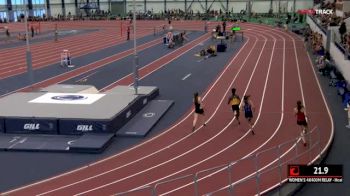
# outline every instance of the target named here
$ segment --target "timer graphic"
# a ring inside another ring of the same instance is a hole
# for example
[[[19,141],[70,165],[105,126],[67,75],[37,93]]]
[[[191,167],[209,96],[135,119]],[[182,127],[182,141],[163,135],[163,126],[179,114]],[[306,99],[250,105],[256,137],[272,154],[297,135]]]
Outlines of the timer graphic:
[[[289,183],[290,182],[295,182],[299,183],[301,182],[334,183],[339,183],[343,182],[343,166],[341,165],[326,165],[322,164],[324,165],[288,165],[288,172],[287,174]]]

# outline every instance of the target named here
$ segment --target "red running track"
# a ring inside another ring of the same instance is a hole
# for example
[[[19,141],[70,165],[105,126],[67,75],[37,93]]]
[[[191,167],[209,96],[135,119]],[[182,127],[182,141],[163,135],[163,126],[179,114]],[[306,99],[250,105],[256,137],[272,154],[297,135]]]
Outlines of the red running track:
[[[237,195],[252,195],[256,194],[255,178],[249,179],[238,183],[258,170],[264,170],[274,165],[276,157],[269,149],[288,140],[295,138],[300,134],[292,112],[297,100],[302,100],[305,104],[311,127],[317,126],[321,135],[320,145],[322,152],[328,148],[329,143],[333,136],[333,124],[313,69],[304,47],[303,42],[296,36],[280,30],[258,25],[244,24],[246,30],[245,35],[248,39],[245,45],[226,67],[221,74],[203,96],[207,117],[208,126],[199,128],[191,135],[192,111],[162,133],[140,144],[120,153],[95,163],[49,179],[8,192],[12,195],[109,195],[147,185],[153,185],[160,181],[190,174],[215,166],[239,160],[232,168],[234,172],[231,181],[236,185],[234,190]],[[239,95],[251,94],[257,109],[255,113],[255,129],[256,135],[251,135],[247,125],[241,118],[242,124],[238,126],[226,101],[231,87],[236,87]],[[228,181],[225,173],[209,171],[198,178],[199,195],[218,190],[228,185]],[[157,194],[194,195],[193,183],[188,179],[165,184],[157,189]],[[283,160],[292,156],[291,148],[298,148],[300,152],[307,150],[299,143],[290,142],[280,148]],[[279,183],[273,176],[274,172],[261,177],[262,182],[259,191],[265,191]],[[307,163],[313,160],[320,152],[315,152],[297,159],[299,163]],[[259,151],[257,168],[252,160]],[[227,191],[218,192],[218,195],[226,195]],[[317,137],[312,135],[313,141]],[[145,195],[145,191],[138,194]]]
[[[31,47],[33,62],[33,68],[36,69],[42,68],[52,64],[58,63],[60,60],[60,54],[63,49],[68,49],[73,57],[74,58],[84,55],[125,42],[126,37],[124,32],[124,36],[120,37],[117,29],[120,28],[120,23],[113,21],[104,21],[99,24],[95,23],[83,23],[77,26],[77,22],[66,22],[60,25],[67,29],[95,28],[100,27],[99,31],[81,35],[71,36],[62,39],[58,42],[47,41],[34,44]],[[20,74],[26,72],[25,53],[25,46],[21,46],[19,47],[0,50],[0,56],[6,56],[6,58],[0,58],[0,79],[2,79]],[[153,28],[158,25],[158,26],[165,23],[162,21],[153,22],[143,21],[136,23],[143,28],[137,28],[137,38],[142,37],[149,34],[153,34]],[[179,29],[183,29],[198,30],[202,28],[204,22],[194,21],[187,24],[175,23],[174,26]],[[118,25],[115,27],[112,25]]]
[[[33,68],[38,69],[56,63],[60,62],[60,54],[63,49],[68,49],[71,53],[74,58],[93,52],[116,45],[122,43],[126,41],[126,36],[120,37],[116,30],[102,29],[98,31],[81,35],[71,36],[59,39],[59,42],[47,41],[32,45],[31,48],[33,59]],[[7,58],[0,58],[0,79],[20,74],[26,71],[25,56],[25,46],[15,48],[0,50],[0,56],[7,56]],[[154,32],[150,30],[139,30],[137,36],[138,38]],[[76,26],[71,26],[71,28],[76,28]],[[16,55],[10,55],[12,54],[18,54]]]

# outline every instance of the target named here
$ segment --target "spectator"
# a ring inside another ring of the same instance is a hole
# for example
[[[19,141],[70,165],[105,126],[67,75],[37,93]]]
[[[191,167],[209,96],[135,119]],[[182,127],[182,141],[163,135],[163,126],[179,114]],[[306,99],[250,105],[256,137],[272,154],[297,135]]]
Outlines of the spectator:
[[[343,21],[340,26],[339,28],[339,32],[341,36],[341,42],[344,42],[344,34],[347,32],[346,23]]]
[[[350,129],[350,103],[347,103],[347,107],[346,111],[347,109],[348,121],[348,125],[345,125],[347,126],[345,127]]]
[[[326,57],[323,56],[319,57],[316,61],[316,66],[320,74],[321,72],[324,76],[325,73],[324,72],[326,67],[325,58]]]
[[[10,38],[10,34],[9,30],[7,26],[5,26],[5,31],[7,38]]]
[[[32,24],[31,26],[31,36],[33,39],[34,35],[34,28]]]
[[[223,31],[225,34],[226,30],[226,21],[223,21],[222,25],[223,27]]]
[[[127,29],[127,40],[130,40],[130,26],[128,26]]]

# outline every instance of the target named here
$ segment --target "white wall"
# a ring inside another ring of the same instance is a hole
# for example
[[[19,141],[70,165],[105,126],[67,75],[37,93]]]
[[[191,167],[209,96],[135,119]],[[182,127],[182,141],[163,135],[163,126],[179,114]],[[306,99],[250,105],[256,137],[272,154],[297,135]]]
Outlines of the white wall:
[[[233,10],[233,13],[240,13],[241,10],[245,10],[246,8],[247,2],[236,2],[234,3],[229,3],[229,11],[232,12]]]
[[[196,12],[200,11],[198,12],[203,13],[203,9],[199,3],[195,1],[195,2],[192,3],[191,9],[192,9],[194,13],[198,13]],[[203,3],[201,4],[204,6],[205,6]],[[188,5],[189,7],[189,4]],[[209,5],[208,6],[209,8]]]
[[[51,8],[51,16],[56,17],[57,17],[58,14],[62,14],[62,10],[61,5],[51,5],[50,10]]]
[[[268,12],[270,8],[270,2],[262,1],[258,1],[260,2],[253,2],[252,7],[252,12],[259,13],[268,13]]]
[[[71,15],[76,15],[76,9],[74,4],[66,4],[65,6],[66,14],[67,16],[70,11]]]
[[[107,2],[101,2],[100,0],[100,9],[106,11],[110,10],[109,9],[109,3]]]

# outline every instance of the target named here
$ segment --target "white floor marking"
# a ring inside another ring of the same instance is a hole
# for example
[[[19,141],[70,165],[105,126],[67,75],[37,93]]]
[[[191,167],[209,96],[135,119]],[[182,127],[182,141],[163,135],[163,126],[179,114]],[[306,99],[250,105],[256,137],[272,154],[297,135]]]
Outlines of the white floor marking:
[[[182,78],[182,80],[186,80],[187,78],[191,76],[191,73],[188,74]]]
[[[87,78],[88,78],[97,73],[99,72],[97,71],[94,72],[86,76],[75,81],[76,82],[83,82],[87,80]]]

